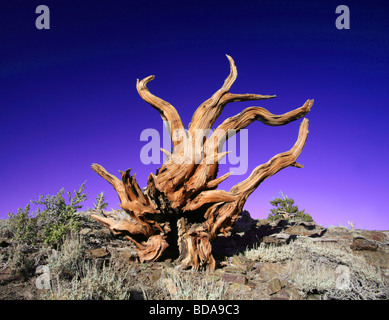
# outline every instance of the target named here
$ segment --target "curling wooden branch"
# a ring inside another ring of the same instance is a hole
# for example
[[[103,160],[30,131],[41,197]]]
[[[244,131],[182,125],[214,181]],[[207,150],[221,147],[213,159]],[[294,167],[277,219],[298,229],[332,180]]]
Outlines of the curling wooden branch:
[[[209,137],[209,131],[228,103],[260,100],[274,98],[274,95],[247,94],[236,94],[228,92],[237,77],[237,69],[234,60],[227,55],[230,65],[230,72],[222,87],[197,108],[187,131],[185,130],[177,110],[169,103],[155,96],[148,91],[147,85],[155,76],[150,76],[137,82],[137,90],[142,99],[159,112],[168,129],[173,145],[172,152],[160,149],[166,156],[166,160],[156,173],[150,173],[146,188],[141,189],[130,169],[121,172],[121,180],[109,173],[101,165],[93,164],[91,168],[112,185],[119,197],[122,210],[103,215],[91,215],[95,219],[108,228],[117,236],[122,236],[134,244],[141,262],[155,261],[166,258],[173,258],[185,268],[201,269],[206,268],[215,269],[216,262],[212,255],[212,241],[221,233],[227,236],[238,218],[248,197],[264,180],[285,168],[291,166],[299,168],[304,167],[296,162],[305,144],[308,134],[308,120],[304,119],[301,124],[297,141],[289,151],[275,155],[266,163],[255,168],[248,178],[237,184],[228,191],[218,190],[217,187],[230,176],[229,172],[217,178],[218,167],[221,160],[227,153],[221,152],[223,144],[227,139],[256,121],[272,126],[280,126],[304,117],[311,109],[314,100],[307,100],[303,106],[280,115],[275,115],[260,107],[248,107],[237,115],[227,119],[218,126]]]

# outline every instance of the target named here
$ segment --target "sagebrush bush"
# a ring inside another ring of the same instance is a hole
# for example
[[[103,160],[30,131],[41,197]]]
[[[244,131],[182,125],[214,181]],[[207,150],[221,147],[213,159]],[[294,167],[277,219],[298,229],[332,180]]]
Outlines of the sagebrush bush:
[[[127,280],[127,275],[129,268],[124,272],[120,270],[116,262],[111,259],[100,267],[97,261],[91,262],[85,258],[86,241],[80,235],[72,233],[63,240],[60,250],[52,252],[49,258],[50,284],[50,293],[46,295],[42,298],[56,300],[124,300],[130,297],[131,288]]]
[[[7,261],[5,267],[9,267],[13,273],[25,276],[30,276],[34,273],[35,269],[35,260],[30,255],[26,254],[29,248],[24,244],[17,243],[11,247],[10,253]]]
[[[214,278],[204,277],[195,273],[189,272],[181,272],[175,269],[171,269],[164,273],[166,274],[159,280],[159,285],[165,293],[167,297],[173,300],[222,300],[226,293],[228,288],[227,283],[223,280],[215,280]]]
[[[80,236],[74,233],[72,233],[64,239],[62,244],[58,251],[53,250],[49,257],[49,263],[48,265],[51,273],[57,275],[61,279],[71,279],[79,273],[82,267],[83,262],[84,258],[84,251],[86,247],[85,240]]]
[[[37,228],[37,219],[35,218],[33,213],[30,213],[30,205],[26,205],[25,209],[19,208],[16,214],[10,213],[8,214],[9,220],[9,224],[10,230],[12,234],[13,240],[18,243],[30,245],[35,245],[38,239]]]
[[[55,275],[51,282],[51,287],[49,299],[56,300],[128,300],[130,297],[132,288],[126,279],[127,275],[118,271],[116,266],[111,259],[109,263],[101,268],[95,263],[83,260],[77,275],[73,277],[70,282],[65,280],[60,279],[59,275]]]

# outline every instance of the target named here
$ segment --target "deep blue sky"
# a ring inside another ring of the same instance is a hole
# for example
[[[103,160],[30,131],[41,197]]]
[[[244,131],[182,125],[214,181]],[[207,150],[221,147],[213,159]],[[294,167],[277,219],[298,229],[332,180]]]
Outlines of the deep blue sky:
[[[139,141],[142,130],[152,127],[162,132],[162,122],[158,113],[139,97],[136,90],[136,79],[153,74],[157,77],[148,86],[151,92],[173,104],[187,126],[195,109],[221,86],[229,71],[226,53],[234,57],[238,70],[238,77],[230,92],[276,94],[278,98],[265,101],[229,104],[216,124],[250,106],[262,106],[274,113],[283,113],[300,106],[309,98],[316,99],[309,115],[310,132],[306,146],[299,159],[305,169],[287,168],[264,182],[249,198],[245,207],[256,218],[266,218],[271,207],[269,201],[281,191],[294,199],[301,209],[305,208],[319,224],[326,226],[344,224],[351,219],[359,229],[389,229],[388,199],[389,113],[388,97],[389,11],[384,1],[148,1],[92,1],[14,0],[0,5],[0,146],[1,150],[0,165],[1,188],[0,217],[4,218],[41,194],[53,194],[63,187],[72,191],[85,181],[89,199],[85,207],[90,207],[99,191],[104,191],[110,207],[116,208],[119,201],[111,186],[89,168],[92,163],[99,163],[112,173],[132,167],[141,186],[145,186],[148,174],[155,171],[157,165],[143,165],[138,157],[145,142]],[[231,177],[219,187],[227,189],[248,176],[251,170],[277,153],[289,150],[296,140],[300,121],[281,127],[268,127],[258,122],[249,127],[249,170],[246,175]],[[43,3],[50,8],[51,30],[35,29],[35,7]],[[342,4],[350,6],[351,30],[337,30],[335,8]],[[227,165],[220,169],[220,174],[229,170]]]

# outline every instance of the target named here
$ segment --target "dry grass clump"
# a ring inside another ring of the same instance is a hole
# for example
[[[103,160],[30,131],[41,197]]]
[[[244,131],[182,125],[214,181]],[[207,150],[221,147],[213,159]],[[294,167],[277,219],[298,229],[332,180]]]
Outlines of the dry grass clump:
[[[84,250],[86,246],[85,240],[77,234],[72,233],[67,237],[65,238],[62,245],[58,251],[53,250],[49,256],[49,262],[48,266],[52,274],[56,274],[60,279],[66,278],[71,279],[77,274],[81,272],[82,267],[84,263]]]
[[[59,300],[124,300],[130,298],[130,286],[126,279],[128,275],[118,270],[118,266],[111,260],[101,266],[95,262],[86,261],[84,257],[84,250],[85,244],[83,239],[79,236],[73,235],[65,239],[60,250],[51,256],[49,265],[50,275],[50,293],[45,296],[46,299]]]
[[[167,298],[173,300],[221,300],[225,297],[228,287],[227,283],[221,279],[217,279],[208,275],[204,276],[201,274],[189,271],[180,271],[172,268],[166,270],[164,274],[159,281],[159,285],[164,292]]]
[[[70,283],[60,279],[57,275],[53,282],[54,283],[51,287],[49,298],[55,300],[128,300],[130,297],[131,289],[127,284],[125,275],[118,273],[113,263],[109,263],[108,266],[98,267],[96,263],[83,263],[80,274],[72,279]]]

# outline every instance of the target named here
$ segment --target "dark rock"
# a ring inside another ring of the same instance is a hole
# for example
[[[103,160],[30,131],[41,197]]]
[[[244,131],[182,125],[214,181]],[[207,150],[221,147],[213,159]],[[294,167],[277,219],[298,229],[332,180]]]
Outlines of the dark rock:
[[[284,228],[290,226],[290,224],[288,220],[282,219],[278,219],[270,223],[271,226],[280,228]]]
[[[270,297],[270,300],[278,300],[276,301],[281,300],[290,300],[288,296],[284,295],[282,296],[274,296]]]
[[[262,242],[262,243],[267,244],[279,245],[283,244],[287,244],[289,243],[291,239],[295,238],[296,237],[289,234],[283,233],[278,233],[272,235],[263,237]]]
[[[227,282],[237,283],[242,284],[247,284],[248,279],[243,275],[242,274],[228,273],[223,273],[222,275],[222,279]]]
[[[292,235],[298,236],[319,237],[323,235],[326,229],[318,226],[312,228],[312,226],[307,226],[306,223],[301,223],[296,225],[289,227],[288,227],[283,231],[286,233]]]
[[[376,251],[378,248],[378,244],[377,244],[373,241],[365,239],[366,238],[356,237],[358,238],[354,238],[352,245],[349,247],[353,250],[358,250],[363,251],[361,250]]]
[[[257,220],[256,225],[258,227],[265,226],[269,225],[269,221],[266,219],[257,219],[256,222]]]
[[[362,238],[364,238],[369,240],[376,241],[383,243],[387,243],[389,239],[388,240],[388,236],[383,232],[379,231],[359,230],[359,229],[355,232]]]
[[[6,238],[0,238],[0,247],[3,248],[10,246],[11,242],[11,240]]]
[[[24,281],[24,276],[18,273],[13,272],[13,270],[9,267],[5,269],[0,273],[0,286],[6,285],[7,284],[11,282],[20,282]]]
[[[240,218],[236,221],[233,227],[233,231],[237,233],[244,232],[246,232],[252,229],[257,223],[257,221],[251,218],[250,214],[248,211],[244,210],[245,211],[242,211]]]

